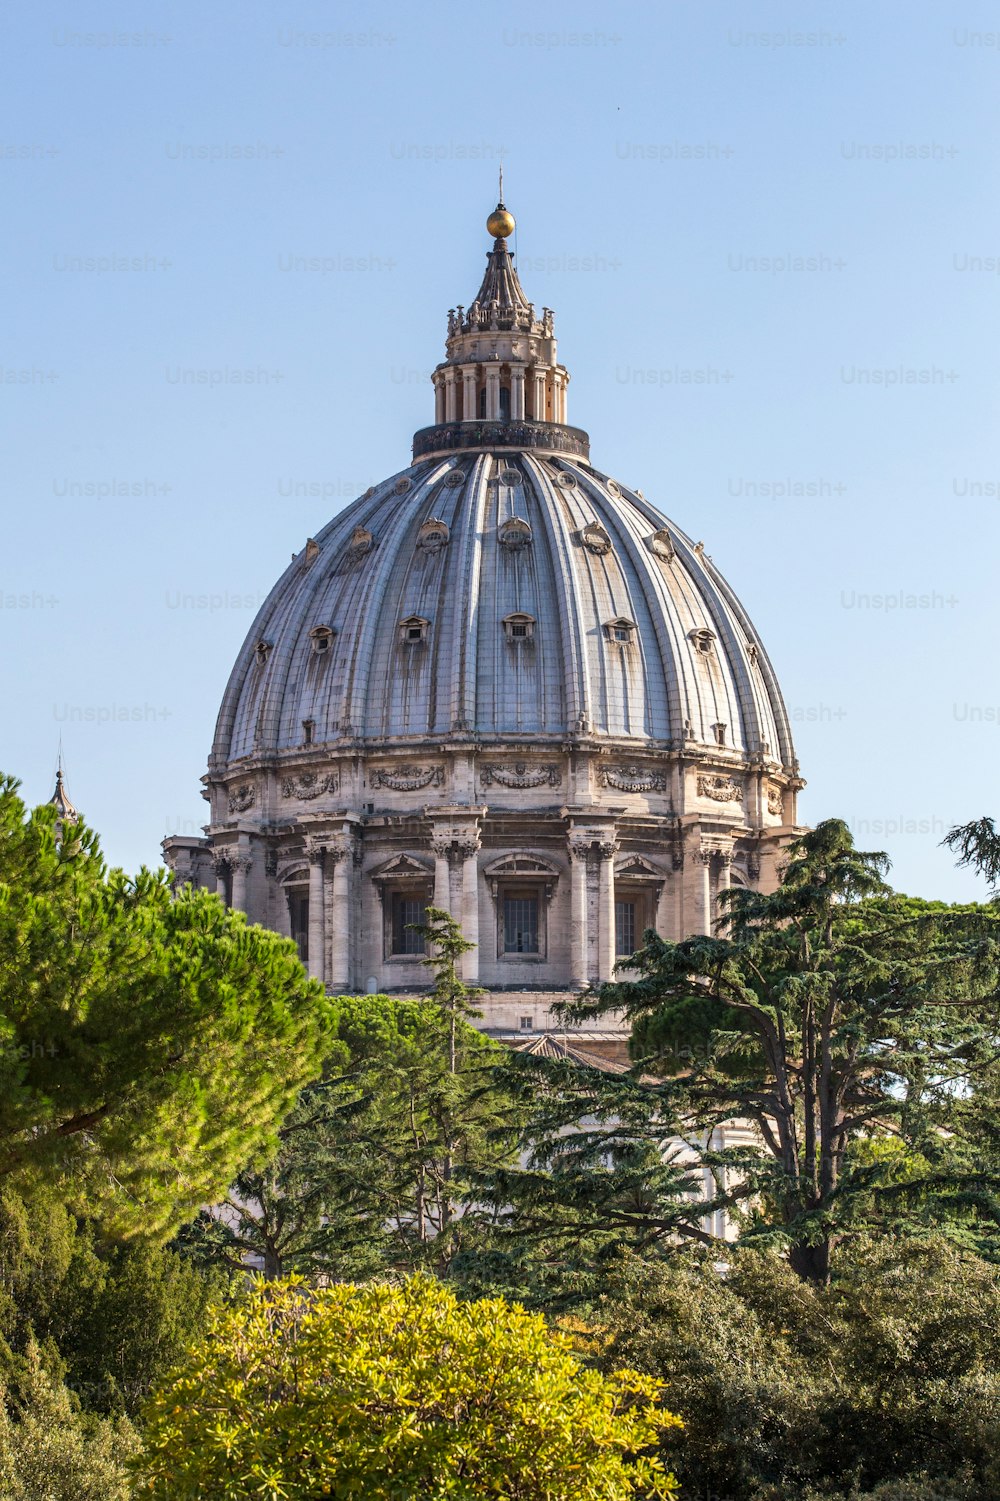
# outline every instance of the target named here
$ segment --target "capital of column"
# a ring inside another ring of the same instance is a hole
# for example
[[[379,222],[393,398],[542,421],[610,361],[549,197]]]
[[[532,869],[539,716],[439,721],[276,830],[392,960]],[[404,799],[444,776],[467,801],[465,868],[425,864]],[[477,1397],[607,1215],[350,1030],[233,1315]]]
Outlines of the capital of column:
[[[308,861],[314,865],[323,865],[327,852],[326,844],[310,842],[306,848],[306,853]]]
[[[596,843],[596,849],[601,860],[612,860],[620,848],[620,842],[616,838],[611,840],[602,840]]]
[[[476,855],[481,848],[481,840],[477,837],[466,836],[453,842],[453,847],[457,856],[462,859],[469,859]]]
[[[233,857],[231,853],[227,851],[221,851],[213,854],[212,859],[212,865],[216,874],[220,875],[231,868],[233,864]]]
[[[233,869],[245,873],[249,871],[253,863],[252,856],[245,854],[239,854],[232,857],[230,863]]]
[[[584,863],[592,854],[593,840],[586,837],[579,836],[570,839],[568,843],[571,856]]]

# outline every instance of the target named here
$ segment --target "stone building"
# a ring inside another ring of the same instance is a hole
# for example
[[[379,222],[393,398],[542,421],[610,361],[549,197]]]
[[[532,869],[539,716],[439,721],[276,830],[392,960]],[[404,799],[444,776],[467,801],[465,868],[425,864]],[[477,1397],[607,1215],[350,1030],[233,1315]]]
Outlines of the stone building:
[[[501,203],[486,223],[494,242],[473,303],[449,311],[445,358],[434,370],[435,422],[414,435],[411,463],[352,503],[308,540],[275,585],[243,645],[223,699],[203,790],[211,808],[204,838],[169,837],[163,851],[177,878],[215,887],[252,919],[296,939],[307,967],[333,991],[413,991],[425,984],[422,944],[411,927],[429,901],[452,912],[476,947],[468,957],[467,978],[487,988],[484,1027],[499,1034],[546,1032],[551,1000],[608,977],[650,926],[673,938],[712,928],[719,891],[733,883],[773,888],[780,854],[795,828],[799,772],[777,679],[747,614],[708,556],[643,495],[592,465],[588,433],[567,424],[568,370],[558,361],[552,313],[526,301],[508,244],[514,221]]]

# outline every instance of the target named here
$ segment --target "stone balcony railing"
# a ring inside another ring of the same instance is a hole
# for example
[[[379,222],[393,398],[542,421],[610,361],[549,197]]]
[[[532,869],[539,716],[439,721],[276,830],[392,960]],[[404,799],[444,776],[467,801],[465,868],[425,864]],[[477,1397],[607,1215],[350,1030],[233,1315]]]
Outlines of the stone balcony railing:
[[[434,425],[417,431],[413,439],[413,460],[429,454],[446,451],[503,449],[551,451],[589,460],[590,448],[589,434],[580,429],[560,424],[521,419],[507,422],[479,420]]]

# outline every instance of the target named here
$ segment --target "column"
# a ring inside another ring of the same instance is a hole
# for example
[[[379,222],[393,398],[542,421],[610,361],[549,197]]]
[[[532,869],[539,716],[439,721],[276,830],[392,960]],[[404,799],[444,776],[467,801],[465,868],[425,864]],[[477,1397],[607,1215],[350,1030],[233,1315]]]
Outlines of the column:
[[[533,416],[535,421],[546,421],[546,403],[545,399],[546,381],[546,372],[537,368],[532,371],[533,393]]]
[[[450,889],[450,872],[449,859],[452,849],[452,839],[445,837],[438,837],[431,842],[435,860],[433,905],[449,914],[451,910]]]
[[[474,421],[478,416],[476,408],[477,388],[477,371],[475,366],[462,367],[463,383],[463,421]]]
[[[434,379],[435,399],[435,424],[442,424],[445,420],[445,392],[440,376]]]
[[[587,874],[589,854],[592,841],[582,837],[570,840],[571,878],[570,965],[571,983],[574,989],[586,989],[589,983],[587,906]]]
[[[456,372],[452,367],[444,371],[445,393],[445,410],[444,421],[450,423],[455,422],[457,418],[457,399],[458,389],[456,379]]]
[[[597,847],[600,860],[599,873],[599,926],[598,937],[599,959],[599,978],[601,982],[610,981],[613,977],[615,958],[615,902],[614,857],[619,847],[616,840],[604,840]]]
[[[351,852],[346,843],[339,843],[327,851],[327,860],[333,862],[330,923],[331,935],[331,969],[329,984],[332,993],[344,993],[350,986],[350,884]]]
[[[230,866],[230,857],[227,853],[213,856],[212,864],[215,880],[214,890],[225,903],[227,891],[226,876]]]
[[[701,877],[700,908],[700,934],[711,935],[713,928],[713,909],[711,883],[711,868],[714,851],[703,848],[697,851],[696,857],[700,867]]]
[[[477,946],[464,955],[462,971],[466,983],[477,984],[479,976],[479,887],[478,854],[480,843],[478,838],[468,837],[457,846],[462,860],[462,928],[464,939]]]
[[[719,851],[719,877],[715,908],[715,926],[717,930],[721,929],[722,919],[728,912],[728,905],[721,903],[718,899],[722,892],[729,889],[731,885],[731,867],[733,856],[732,850]]]
[[[253,861],[249,855],[239,854],[232,859],[232,886],[231,905],[232,909],[246,912],[246,890],[248,873]]]
[[[500,413],[500,373],[498,368],[487,369],[486,386],[487,397],[486,402],[486,416],[487,420],[495,421],[499,419]]]
[[[325,930],[324,897],[324,867],[325,847],[314,844],[307,849],[309,864],[308,958],[308,971],[311,977],[324,981],[323,953]]]
[[[552,422],[562,423],[562,394],[561,375],[559,371],[554,369],[552,373]]]
[[[522,367],[513,367],[511,373],[511,421],[522,420],[525,415],[525,373]]]

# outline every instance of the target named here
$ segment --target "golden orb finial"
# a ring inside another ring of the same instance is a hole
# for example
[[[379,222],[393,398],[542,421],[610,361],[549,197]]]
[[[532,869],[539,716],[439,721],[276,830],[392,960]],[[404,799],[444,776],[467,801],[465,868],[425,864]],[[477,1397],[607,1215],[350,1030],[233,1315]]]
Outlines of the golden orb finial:
[[[515,219],[501,201],[487,219],[486,226],[489,234],[496,238],[508,238],[515,230]]]

